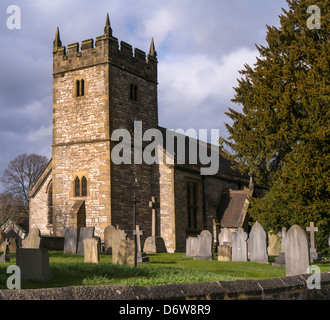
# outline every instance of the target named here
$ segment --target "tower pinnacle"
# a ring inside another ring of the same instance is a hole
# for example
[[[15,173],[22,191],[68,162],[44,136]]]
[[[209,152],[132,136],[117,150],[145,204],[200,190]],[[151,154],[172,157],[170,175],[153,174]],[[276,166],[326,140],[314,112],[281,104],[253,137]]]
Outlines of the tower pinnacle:
[[[55,40],[53,42],[53,51],[56,51],[58,47],[61,47],[62,45],[62,41],[61,43],[60,37],[59,28],[57,27],[55,38]]]
[[[109,13],[107,13],[106,22],[104,30],[104,36],[110,37],[111,35],[112,37],[112,31],[110,23]]]
[[[154,40],[153,38],[152,38],[150,46],[149,55],[155,58],[157,57],[157,53],[155,49]]]

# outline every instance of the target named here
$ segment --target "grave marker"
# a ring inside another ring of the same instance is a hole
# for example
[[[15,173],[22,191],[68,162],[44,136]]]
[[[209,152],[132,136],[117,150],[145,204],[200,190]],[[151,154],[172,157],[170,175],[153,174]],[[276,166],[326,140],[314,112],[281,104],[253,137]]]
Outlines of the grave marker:
[[[133,231],[133,235],[135,235],[136,242],[137,256],[137,262],[140,263],[149,262],[149,257],[146,257],[145,252],[144,254],[141,250],[141,240],[140,236],[144,235],[142,230],[140,230],[139,225],[136,225],[136,230]]]
[[[197,255],[193,257],[195,259],[212,260],[213,255],[212,254],[212,235],[208,230],[204,230],[197,236],[198,242],[198,248]]]
[[[84,246],[84,262],[87,263],[93,263],[98,264],[99,262],[99,240],[95,238],[86,238],[83,240]]]
[[[304,231],[297,225],[293,225],[289,230],[286,235],[285,242],[285,256],[286,276],[292,276],[296,275],[305,274],[309,265],[310,260],[309,257],[308,238]]]
[[[318,227],[316,227],[314,226],[314,222],[310,222],[310,226],[306,228],[306,231],[310,232],[310,244],[311,242],[310,251],[310,260],[313,264],[313,262],[322,260],[322,256],[321,253],[319,253],[315,245],[315,232],[318,232]]]
[[[134,240],[126,239],[128,240],[121,240],[118,253],[118,264],[131,266],[132,267],[136,267],[137,265],[136,245]]]
[[[105,228],[104,235],[104,242],[105,252],[107,255],[111,255],[112,253],[112,243],[113,235],[116,229],[114,226],[110,225],[109,225]]]
[[[249,248],[250,256],[250,261],[261,263],[268,263],[267,245],[266,238],[266,234],[263,228],[259,222],[257,221],[253,226],[250,232],[248,244]]]
[[[243,228],[239,227],[233,236],[232,251],[232,261],[247,261],[247,240],[248,236],[246,232],[244,232]]]
[[[7,239],[6,238],[5,242],[3,254],[0,257],[0,262],[9,262],[10,260],[10,259],[7,253],[8,253],[9,240]]]
[[[76,254],[77,252],[77,231],[75,227],[68,227],[70,228],[66,229],[64,236],[64,246],[63,253],[66,254]]]
[[[95,227],[81,227],[79,233],[79,239],[77,251],[77,254],[80,255],[84,256],[84,239],[89,238],[93,238],[94,236]]]
[[[126,240],[127,236],[125,232],[125,231],[119,229],[115,229],[113,233],[112,240],[112,262],[113,264],[117,264],[118,262],[118,255],[120,243],[122,240]]]
[[[22,247],[26,249],[39,249],[40,247],[41,238],[40,235],[40,230],[37,228],[32,228],[29,233],[27,237],[22,242]]]

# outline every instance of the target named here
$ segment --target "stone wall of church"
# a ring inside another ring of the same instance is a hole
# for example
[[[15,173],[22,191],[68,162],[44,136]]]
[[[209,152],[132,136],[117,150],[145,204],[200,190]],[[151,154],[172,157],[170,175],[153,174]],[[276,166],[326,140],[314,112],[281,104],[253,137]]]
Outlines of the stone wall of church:
[[[213,235],[213,219],[216,218],[216,213],[217,205],[221,197],[222,192],[224,188],[239,189],[239,183],[225,179],[221,179],[217,176],[204,176],[204,179],[200,176],[198,168],[192,165],[186,165],[183,167],[175,167],[174,191],[176,196],[175,199],[175,231],[176,237],[175,252],[185,252],[186,241],[187,235],[195,236],[201,232],[204,228],[204,213],[205,211],[206,227]],[[198,191],[197,204],[198,208],[197,221],[197,229],[188,229],[187,216],[187,181],[195,181],[198,185]],[[204,185],[204,200],[203,197],[203,183]]]
[[[49,211],[48,204],[48,186],[51,181],[52,177],[51,173],[50,173],[38,191],[35,196],[30,198],[29,209],[29,229],[34,228],[38,228],[42,235],[50,235],[50,231],[47,227],[48,223],[48,209]]]

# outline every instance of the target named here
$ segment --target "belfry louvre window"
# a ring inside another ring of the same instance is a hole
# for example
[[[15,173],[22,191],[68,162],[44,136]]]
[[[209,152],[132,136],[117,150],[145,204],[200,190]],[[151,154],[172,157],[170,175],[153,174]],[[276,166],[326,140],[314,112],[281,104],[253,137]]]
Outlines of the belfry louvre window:
[[[135,101],[137,101],[138,88],[137,85],[131,84],[130,87],[130,100]]]
[[[186,193],[187,199],[187,225],[188,229],[197,229],[197,224],[198,204],[198,183],[189,181],[187,183],[187,195]]]
[[[80,97],[85,95],[85,82],[82,78],[81,80],[76,80],[76,97]]]

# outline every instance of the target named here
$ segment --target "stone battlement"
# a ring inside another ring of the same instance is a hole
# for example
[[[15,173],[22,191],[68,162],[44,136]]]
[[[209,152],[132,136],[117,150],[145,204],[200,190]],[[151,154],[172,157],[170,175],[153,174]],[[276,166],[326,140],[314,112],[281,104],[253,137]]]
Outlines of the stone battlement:
[[[89,67],[93,65],[110,63],[126,71],[134,74],[152,82],[157,83],[157,54],[154,48],[153,40],[152,40],[148,56],[143,50],[131,47],[131,45],[121,41],[119,46],[119,40],[112,36],[112,32],[108,16],[107,18],[104,35],[96,38],[94,44],[94,39],[88,39],[81,42],[81,46],[77,43],[70,44],[66,46],[62,46],[58,28],[53,46],[53,71],[54,75],[60,74],[65,72]]]

